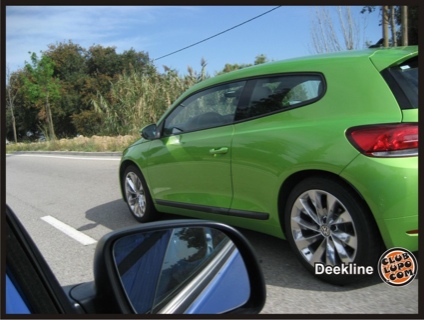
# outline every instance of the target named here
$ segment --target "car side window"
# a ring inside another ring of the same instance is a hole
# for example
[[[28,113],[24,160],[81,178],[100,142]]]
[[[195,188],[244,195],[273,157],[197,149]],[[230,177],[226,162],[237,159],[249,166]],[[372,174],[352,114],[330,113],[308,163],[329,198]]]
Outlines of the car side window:
[[[165,121],[164,125],[163,134],[166,136],[211,128],[233,123],[235,113],[240,96],[245,84],[245,80],[240,82],[230,83],[214,87],[208,89],[197,93],[189,97],[177,106],[170,114]]]
[[[321,75],[315,74],[309,74],[305,75],[293,75],[275,76],[251,80],[254,84],[249,84],[251,91],[249,102],[245,105],[240,106],[236,116],[236,120],[241,120],[286,110],[286,109],[314,102],[323,95],[324,81]]]

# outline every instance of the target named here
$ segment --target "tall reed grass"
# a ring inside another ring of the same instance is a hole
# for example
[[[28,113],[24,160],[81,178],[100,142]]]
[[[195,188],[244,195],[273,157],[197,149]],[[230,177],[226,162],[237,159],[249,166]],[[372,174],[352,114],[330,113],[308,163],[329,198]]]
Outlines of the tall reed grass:
[[[111,90],[107,96],[98,95],[96,99],[93,100],[94,110],[101,114],[103,119],[102,134],[107,135],[117,135],[134,134],[146,125],[156,122],[168,107],[172,104],[175,99],[191,86],[203,80],[207,77],[205,70],[206,66],[206,61],[201,61],[202,70],[198,75],[190,66],[187,75],[181,78],[175,70],[165,67],[165,73],[161,74],[154,72],[138,72],[134,70],[122,74],[118,80],[111,84]]]

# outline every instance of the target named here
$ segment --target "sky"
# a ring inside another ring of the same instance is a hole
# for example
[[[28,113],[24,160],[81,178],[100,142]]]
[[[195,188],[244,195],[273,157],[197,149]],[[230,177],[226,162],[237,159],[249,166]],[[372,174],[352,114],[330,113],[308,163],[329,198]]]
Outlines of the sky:
[[[50,44],[66,43],[70,40],[86,49],[94,45],[115,47],[118,54],[130,49],[146,52],[153,61],[159,72],[163,72],[163,65],[175,69],[182,75],[187,73],[188,66],[199,72],[201,68],[201,59],[207,60],[206,70],[209,75],[213,75],[224,68],[225,64],[253,64],[256,56],[263,54],[271,61],[280,60],[313,54],[311,30],[315,7],[310,6],[130,6],[6,6],[6,66],[13,72],[24,66],[26,61],[30,61],[30,52],[47,51]],[[378,13],[366,14],[359,14],[362,6],[350,6],[359,26],[361,42],[369,41],[375,44],[381,37],[381,30]],[[328,7],[331,13],[336,14],[336,7]],[[188,46],[192,47],[173,54],[167,55]],[[335,26],[339,25],[335,17]]]

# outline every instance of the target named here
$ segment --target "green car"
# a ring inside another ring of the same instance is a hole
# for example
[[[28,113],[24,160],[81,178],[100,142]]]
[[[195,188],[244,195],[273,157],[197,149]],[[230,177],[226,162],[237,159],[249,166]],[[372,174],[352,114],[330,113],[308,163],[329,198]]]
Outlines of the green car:
[[[124,150],[119,171],[122,194],[133,216],[140,222],[147,222],[162,212],[218,221],[264,233],[287,240],[304,266],[322,280],[337,284],[345,284],[364,276],[364,267],[376,268],[380,256],[385,249],[399,247],[418,252],[418,46],[372,49],[306,57],[258,65],[211,78],[194,86],[181,95],[156,124],[149,125],[141,131],[142,138]],[[318,272],[317,265],[328,267],[325,272]]]

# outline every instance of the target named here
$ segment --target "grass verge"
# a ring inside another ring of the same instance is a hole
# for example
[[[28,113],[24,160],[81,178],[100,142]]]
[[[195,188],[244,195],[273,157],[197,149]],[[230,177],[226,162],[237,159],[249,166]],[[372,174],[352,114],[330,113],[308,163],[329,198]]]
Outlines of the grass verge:
[[[41,142],[21,143],[11,143],[6,146],[6,153],[11,153],[21,151],[67,151],[90,152],[121,152],[128,146],[140,138],[140,135],[126,135],[124,136],[109,137],[107,136],[97,136],[87,137],[81,136],[70,139],[64,139]]]

